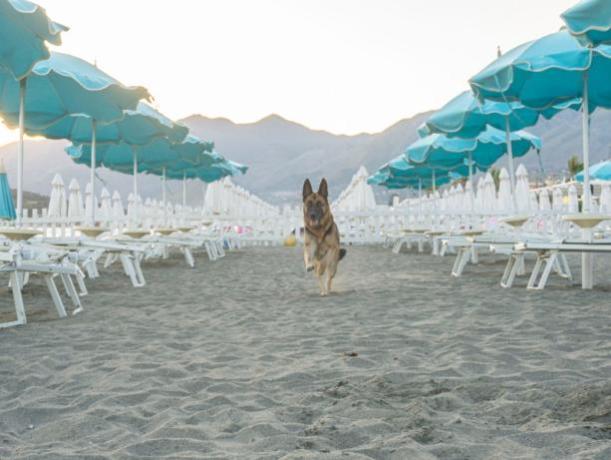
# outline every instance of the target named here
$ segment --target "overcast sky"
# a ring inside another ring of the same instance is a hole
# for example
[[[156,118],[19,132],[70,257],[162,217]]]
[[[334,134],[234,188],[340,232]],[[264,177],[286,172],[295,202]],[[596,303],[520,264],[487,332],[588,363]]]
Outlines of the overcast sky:
[[[313,128],[348,134],[380,131],[402,118],[438,107],[467,87],[467,79],[495,58],[497,44],[505,50],[561,28],[560,14],[577,0],[239,0],[176,0],[170,1],[130,0],[40,0],[52,19],[69,26],[61,50],[98,63],[99,67],[124,83],[145,85],[156,99],[155,105],[170,117],[179,118],[195,113],[216,117],[226,117],[237,122],[252,122],[273,112]],[[0,145],[17,136],[0,125]]]

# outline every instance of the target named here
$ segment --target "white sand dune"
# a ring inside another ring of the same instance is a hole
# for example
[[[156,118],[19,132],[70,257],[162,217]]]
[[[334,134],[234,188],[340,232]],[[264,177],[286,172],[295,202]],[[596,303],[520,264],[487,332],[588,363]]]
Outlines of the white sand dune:
[[[148,286],[137,291],[129,287],[124,275],[110,274],[92,283],[83,315],[60,321],[44,309],[48,302],[41,284],[31,286],[27,295],[29,325],[0,332],[0,457],[14,459],[130,459],[153,458],[194,459],[492,459],[611,459],[611,268],[599,265],[598,276],[607,276],[606,287],[588,293],[555,280],[545,292],[529,292],[521,288],[502,290],[498,285],[503,265],[485,261],[458,280],[449,278],[450,260],[415,254],[394,255],[380,248],[350,248],[337,280],[337,293],[320,299],[313,276],[304,274],[299,249],[261,248],[232,253],[214,265],[201,258],[196,269],[190,270],[178,259],[145,266]],[[4,292],[3,312],[10,311],[10,297]]]

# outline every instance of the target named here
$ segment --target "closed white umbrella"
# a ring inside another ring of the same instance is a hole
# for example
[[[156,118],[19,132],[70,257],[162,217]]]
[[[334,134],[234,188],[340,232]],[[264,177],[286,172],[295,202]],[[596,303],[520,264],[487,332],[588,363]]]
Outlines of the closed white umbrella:
[[[112,207],[111,196],[108,190],[104,187],[101,192],[100,199],[100,215],[101,219],[105,221],[109,221],[112,217],[112,213],[111,209]]]
[[[603,214],[607,214],[611,213],[611,183],[605,181],[602,185],[600,200],[600,212]]]
[[[531,205],[530,189],[527,171],[523,164],[520,164],[516,171],[516,189],[515,187],[517,210],[520,213],[527,213],[534,212],[537,208],[531,208],[530,203]]]
[[[565,205],[563,199],[563,193],[561,187],[557,187],[553,189],[552,198],[552,208],[556,213],[560,214],[565,212]]]
[[[53,179],[51,184],[52,186],[47,213],[49,217],[59,217],[61,210],[61,194],[60,189],[63,185],[63,181],[60,175],[56,174]]]
[[[513,211],[514,201],[512,197],[511,188],[510,176],[506,168],[502,168],[499,175],[499,187],[497,203],[499,212],[503,214],[508,214]]]
[[[568,212],[571,213],[578,213],[579,211],[579,202],[577,189],[574,184],[571,184],[568,189]]]
[[[93,196],[92,191],[92,186],[90,182],[86,185],[85,194],[85,215],[88,216],[94,215],[93,212],[93,207],[97,208],[98,204],[97,198]]]
[[[486,213],[492,213],[495,208],[497,200],[497,194],[495,185],[494,180],[490,172],[486,172],[484,179],[484,187],[483,206]]]
[[[84,206],[82,197],[80,189],[80,185],[76,179],[72,179],[69,185],[68,212],[68,217],[72,218],[79,219],[85,216],[84,211]]]
[[[538,196],[539,200],[539,210],[545,212],[552,210],[551,209],[551,205],[550,200],[549,193],[547,189],[541,189]]]
[[[114,219],[122,219],[125,215],[125,213],[122,202],[119,192],[115,190],[113,193],[112,198],[112,215]]]

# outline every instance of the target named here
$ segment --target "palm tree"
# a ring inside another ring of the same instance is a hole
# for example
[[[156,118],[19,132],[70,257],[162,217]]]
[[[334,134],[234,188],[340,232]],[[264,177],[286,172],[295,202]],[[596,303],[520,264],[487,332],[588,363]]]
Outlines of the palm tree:
[[[580,162],[578,157],[574,155],[568,161],[568,171],[571,178],[574,179],[576,175],[584,169],[584,166],[582,162]]]

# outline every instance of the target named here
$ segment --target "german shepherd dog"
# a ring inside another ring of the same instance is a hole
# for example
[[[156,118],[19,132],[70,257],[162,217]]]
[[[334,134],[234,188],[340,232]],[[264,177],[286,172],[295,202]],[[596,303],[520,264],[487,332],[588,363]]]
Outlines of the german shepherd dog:
[[[323,178],[316,193],[314,193],[309,179],[305,180],[303,187],[304,233],[304,259],[306,271],[314,270],[319,282],[321,296],[327,296],[331,289],[333,279],[336,274],[339,261],[345,256],[346,250],[340,247],[340,238],[338,229],[332,216],[328,199],[328,188],[327,181]]]

